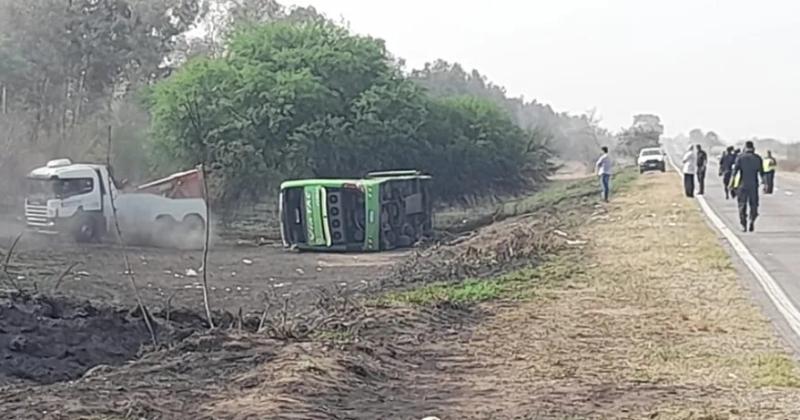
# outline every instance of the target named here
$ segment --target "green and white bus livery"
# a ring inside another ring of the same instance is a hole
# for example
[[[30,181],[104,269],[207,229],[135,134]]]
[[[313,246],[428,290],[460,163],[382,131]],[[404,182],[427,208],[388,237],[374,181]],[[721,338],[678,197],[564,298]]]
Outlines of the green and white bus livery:
[[[416,171],[373,172],[360,180],[333,179],[311,179],[282,182],[279,200],[282,239],[285,247],[311,251],[380,251],[408,247],[432,235],[432,217],[433,209],[430,191],[431,177]]]

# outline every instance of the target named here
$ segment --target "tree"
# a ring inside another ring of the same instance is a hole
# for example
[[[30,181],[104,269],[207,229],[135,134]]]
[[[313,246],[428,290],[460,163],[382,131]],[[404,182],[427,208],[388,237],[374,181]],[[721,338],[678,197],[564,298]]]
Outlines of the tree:
[[[327,18],[312,7],[287,7],[275,0],[207,0],[207,9],[213,10],[213,13],[205,13],[200,23],[204,30],[203,36],[181,37],[179,40],[180,46],[170,60],[173,67],[179,66],[191,58],[197,56],[221,56],[224,52],[225,42],[238,28],[272,22],[285,21],[297,23],[310,22],[326,22]]]
[[[207,162],[213,165],[220,188],[216,198],[223,204],[236,202],[271,191],[285,178],[303,176],[330,177],[359,177],[369,170],[415,168],[433,173],[437,178],[438,192],[446,198],[481,194],[493,189],[512,191],[525,187],[530,180],[541,181],[550,169],[546,149],[537,137],[520,129],[496,104],[475,98],[430,99],[418,85],[403,77],[381,40],[351,34],[345,29],[326,21],[299,22],[283,20],[239,28],[229,39],[224,57],[197,57],[153,88],[150,100],[156,155],[162,157],[162,164],[186,166]]]
[[[691,144],[699,144],[703,145],[703,144],[705,140],[705,136],[702,130],[700,129],[694,129],[689,132],[689,137]]]
[[[14,69],[3,73],[3,83],[9,87],[11,106],[28,114],[31,124],[29,139],[35,144],[42,137],[46,142],[56,141],[55,153],[60,153],[76,127],[87,121],[94,113],[108,111],[114,99],[136,85],[148,83],[162,74],[161,63],[174,45],[175,37],[187,29],[203,11],[203,0],[74,0],[66,2],[59,0],[34,0],[26,1],[0,0],[0,26],[2,30],[0,57],[13,57]]]
[[[521,129],[534,131],[540,135],[551,139],[549,144],[553,151],[565,159],[582,161],[593,165],[600,144],[609,145],[613,142],[609,133],[599,128],[599,121],[594,114],[574,116],[563,113],[557,113],[549,106],[533,101],[526,101],[522,98],[509,98],[505,89],[492,83],[477,70],[467,71],[458,63],[450,63],[441,59],[424,65],[422,69],[412,70],[411,79],[425,88],[432,96],[443,98],[470,95],[485,99],[495,104],[504,110]]]
[[[618,136],[619,151],[624,155],[635,156],[643,148],[659,146],[660,138],[664,132],[664,128],[659,117],[651,114],[640,114],[634,116],[633,123],[631,127],[621,132]]]
[[[158,154],[182,165],[192,165],[207,160],[217,163],[226,181],[226,198],[257,194],[263,189],[274,185],[280,174],[311,175],[315,148],[331,147],[326,141],[335,141],[348,126],[351,109],[364,94],[374,87],[392,83],[396,76],[382,41],[351,35],[344,29],[328,23],[295,24],[282,21],[269,24],[241,28],[230,39],[225,58],[198,58],[188,63],[169,79],[154,86],[151,108],[157,140]],[[330,169],[324,164],[318,170]]]

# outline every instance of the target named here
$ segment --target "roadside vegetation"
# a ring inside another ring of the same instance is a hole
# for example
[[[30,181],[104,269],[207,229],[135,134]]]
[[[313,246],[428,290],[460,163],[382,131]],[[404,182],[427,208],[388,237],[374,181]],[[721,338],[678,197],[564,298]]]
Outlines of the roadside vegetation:
[[[472,304],[493,315],[476,329],[469,341],[470,354],[476,355],[475,363],[504,366],[497,371],[476,373],[460,380],[480,382],[482,387],[501,390],[510,411],[509,393],[537,397],[532,404],[521,397],[516,403],[542,415],[614,418],[796,418],[800,413],[800,370],[796,361],[778,339],[774,329],[752,301],[730,261],[694,204],[681,198],[678,185],[669,176],[643,176],[613,202],[604,215],[592,217],[574,233],[587,240],[583,247],[566,247],[533,269],[525,269],[490,279],[431,285],[385,296],[392,305],[432,306]],[[486,397],[463,409],[463,413],[480,410],[492,397]]]

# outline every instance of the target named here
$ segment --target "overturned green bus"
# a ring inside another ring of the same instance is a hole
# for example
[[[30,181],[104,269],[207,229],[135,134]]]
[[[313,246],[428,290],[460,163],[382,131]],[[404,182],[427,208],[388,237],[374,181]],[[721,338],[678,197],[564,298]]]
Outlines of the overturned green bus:
[[[433,209],[430,191],[431,177],[418,171],[373,172],[359,180],[333,179],[312,179],[285,181],[281,186],[279,201],[282,240],[285,247],[314,251],[380,251],[408,247],[432,235],[433,226],[432,217]]]

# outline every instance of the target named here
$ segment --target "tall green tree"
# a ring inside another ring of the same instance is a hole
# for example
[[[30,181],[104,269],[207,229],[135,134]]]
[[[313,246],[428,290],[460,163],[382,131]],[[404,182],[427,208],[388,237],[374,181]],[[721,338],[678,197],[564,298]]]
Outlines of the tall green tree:
[[[221,189],[218,198],[227,204],[268,192],[289,176],[358,177],[368,170],[416,168],[432,172],[439,180],[440,194],[448,198],[486,193],[490,189],[514,190],[526,186],[530,179],[540,180],[550,167],[542,143],[517,126],[502,109],[490,102],[471,97],[448,100],[431,99],[418,84],[404,78],[381,40],[351,34],[345,29],[325,21],[282,21],[239,28],[230,38],[222,57],[195,58],[154,88],[150,97],[155,152],[167,164],[186,166],[204,161],[213,164]],[[538,153],[533,163],[528,159]]]
[[[548,145],[564,159],[582,161],[593,164],[600,145],[612,145],[614,141],[610,134],[600,128],[594,112],[590,111],[585,115],[575,116],[556,112],[549,106],[534,101],[528,101],[520,97],[510,97],[504,88],[489,81],[487,77],[476,70],[468,71],[458,63],[451,63],[441,59],[424,65],[422,69],[412,70],[411,79],[422,86],[434,97],[454,97],[469,95],[482,98],[495,104],[505,111],[520,128],[533,131],[551,140]]]

